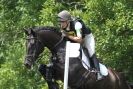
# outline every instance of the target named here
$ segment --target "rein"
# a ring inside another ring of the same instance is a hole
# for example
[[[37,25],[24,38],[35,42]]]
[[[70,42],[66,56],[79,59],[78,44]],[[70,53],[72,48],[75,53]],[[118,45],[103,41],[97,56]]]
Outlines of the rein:
[[[56,43],[52,49],[54,49],[63,41],[64,37],[65,36],[61,37],[61,39]]]

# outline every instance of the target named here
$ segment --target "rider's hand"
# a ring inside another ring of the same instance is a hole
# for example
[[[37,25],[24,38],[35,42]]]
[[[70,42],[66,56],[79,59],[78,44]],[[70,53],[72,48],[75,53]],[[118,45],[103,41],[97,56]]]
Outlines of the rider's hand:
[[[62,36],[65,37],[67,36],[66,32],[62,30],[61,29]]]

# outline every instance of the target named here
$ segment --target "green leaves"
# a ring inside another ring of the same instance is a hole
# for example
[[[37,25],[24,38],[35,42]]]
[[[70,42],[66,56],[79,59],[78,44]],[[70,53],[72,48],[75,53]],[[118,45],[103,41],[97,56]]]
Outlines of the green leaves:
[[[38,25],[47,25],[58,26],[57,18],[56,17],[59,12],[63,10],[68,10],[74,16],[82,18],[86,25],[91,28],[96,40],[96,53],[98,57],[102,60],[104,64],[113,68],[120,71],[125,72],[129,81],[133,81],[133,76],[132,78],[133,72],[133,45],[133,13],[132,0],[78,0],[70,1],[70,0],[62,2],[62,0],[20,0],[1,0],[0,3],[0,85],[2,89],[31,89],[29,88],[38,89],[47,89],[47,85],[37,70],[37,65],[40,63],[48,63],[51,55],[48,49],[47,49],[41,54],[39,63],[36,64],[32,71],[27,70],[23,65],[25,53],[25,36],[23,32],[23,28],[27,28]],[[63,3],[67,1],[67,4]]]

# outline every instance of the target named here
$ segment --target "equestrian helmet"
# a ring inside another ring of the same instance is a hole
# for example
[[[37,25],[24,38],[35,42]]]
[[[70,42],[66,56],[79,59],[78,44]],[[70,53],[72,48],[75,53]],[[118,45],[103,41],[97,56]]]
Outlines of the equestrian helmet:
[[[65,10],[61,11],[58,15],[58,20],[60,21],[64,21],[71,20],[71,16],[69,12]]]

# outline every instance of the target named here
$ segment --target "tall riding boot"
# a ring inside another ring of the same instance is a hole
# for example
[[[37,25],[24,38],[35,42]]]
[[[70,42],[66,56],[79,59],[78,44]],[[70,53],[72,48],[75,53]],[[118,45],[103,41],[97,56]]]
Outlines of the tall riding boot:
[[[99,60],[97,58],[95,54],[93,54],[91,58],[91,60],[92,60],[94,64],[94,69],[95,67],[98,72],[100,71],[99,63]]]
[[[99,61],[96,56],[95,54],[90,58],[93,60],[95,68],[96,68],[97,74],[97,80],[101,80],[103,76],[101,75],[100,70]]]

